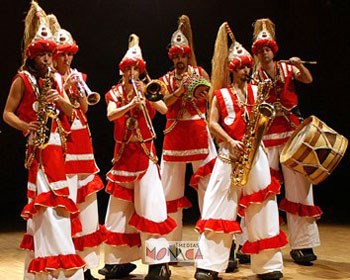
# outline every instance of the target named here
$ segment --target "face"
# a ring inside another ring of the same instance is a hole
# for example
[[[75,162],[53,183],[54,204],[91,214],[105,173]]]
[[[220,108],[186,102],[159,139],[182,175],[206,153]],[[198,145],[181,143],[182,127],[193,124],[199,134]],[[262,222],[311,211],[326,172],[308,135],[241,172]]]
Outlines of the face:
[[[272,61],[273,61],[274,55],[274,54],[270,48],[266,46],[258,50],[257,56],[260,62],[263,63],[268,63]]]
[[[52,64],[52,53],[50,52],[41,52],[43,53],[39,53],[34,59],[36,69],[43,75],[46,74],[48,65],[51,66]]]
[[[242,66],[240,67],[235,69],[234,74],[234,80],[237,82],[248,82],[250,80],[250,76],[251,68],[247,66]]]
[[[174,55],[173,56],[173,60],[172,58],[174,65],[175,69],[180,72],[186,71],[188,64],[188,56],[185,54],[176,54]]]
[[[55,61],[56,68],[60,74],[65,74],[69,70],[71,63],[73,59],[73,53],[68,52],[59,53]]]
[[[140,70],[138,66],[129,66],[125,68],[124,73],[124,80],[130,82],[130,79],[138,80],[140,74]]]

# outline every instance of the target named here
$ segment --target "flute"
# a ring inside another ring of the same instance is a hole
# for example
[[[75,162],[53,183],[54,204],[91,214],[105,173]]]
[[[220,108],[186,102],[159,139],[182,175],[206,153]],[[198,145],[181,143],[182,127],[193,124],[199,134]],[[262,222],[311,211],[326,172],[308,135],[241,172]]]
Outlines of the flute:
[[[310,64],[314,65],[317,64],[317,61],[307,61],[301,60],[300,62],[303,64]],[[279,60],[279,62],[290,63],[290,60]]]

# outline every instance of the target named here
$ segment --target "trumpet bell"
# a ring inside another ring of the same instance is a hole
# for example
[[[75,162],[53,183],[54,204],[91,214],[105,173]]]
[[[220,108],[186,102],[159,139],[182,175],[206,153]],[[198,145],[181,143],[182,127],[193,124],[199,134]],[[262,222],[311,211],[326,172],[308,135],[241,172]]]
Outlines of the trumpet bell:
[[[146,99],[152,102],[155,102],[163,99],[165,94],[166,94],[167,90],[166,86],[162,81],[158,80],[151,80],[146,86],[145,91],[145,95]]]
[[[91,92],[87,97],[87,101],[88,105],[96,105],[100,100],[100,94],[96,92]]]

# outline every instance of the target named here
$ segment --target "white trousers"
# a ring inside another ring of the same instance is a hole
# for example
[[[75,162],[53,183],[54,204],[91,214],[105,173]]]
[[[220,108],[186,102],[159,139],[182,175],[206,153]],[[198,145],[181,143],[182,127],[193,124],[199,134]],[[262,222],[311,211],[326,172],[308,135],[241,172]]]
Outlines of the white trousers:
[[[314,206],[313,187],[303,175],[285,166],[280,164],[279,158],[284,146],[280,146],[267,148],[269,163],[270,167],[275,170],[279,170],[281,165],[284,180],[285,194],[286,199],[292,202],[310,206]],[[312,248],[320,245],[320,239],[316,219],[312,217],[303,217],[293,214],[287,213],[287,223],[290,247],[293,249]]]
[[[74,237],[80,237],[88,235],[98,231],[99,230],[99,226],[98,205],[96,192],[86,197],[85,201],[81,203],[77,204],[80,212],[78,217],[81,223],[82,227],[82,231],[76,234]],[[88,182],[92,181],[95,175],[91,174],[92,175],[67,175],[67,181],[69,185],[70,197],[76,203],[78,189],[82,186],[86,185]],[[85,247],[83,251],[77,251],[77,253],[83,258],[86,263],[86,269],[90,269],[99,265],[100,255],[100,246],[96,246],[91,248]]]
[[[25,263],[26,272],[31,259],[35,258],[75,254],[75,250],[71,236],[71,223],[68,212],[61,208],[46,208],[42,207],[27,223],[27,233],[33,236],[34,242],[34,253],[29,251]],[[38,273],[34,275],[25,272],[24,277],[25,280],[33,279],[37,280],[56,279],[62,279],[79,280],[84,279],[83,273],[83,269],[74,269],[70,270],[57,270],[50,273]],[[46,177],[43,171],[39,169],[37,177],[37,188],[38,194],[48,192],[50,191]]]
[[[164,190],[166,201],[171,201],[179,199],[184,197],[185,192],[185,188],[186,162],[182,162],[164,161],[162,158],[161,163],[161,177],[162,183]],[[169,213],[169,216],[174,219],[177,225],[176,229],[169,234],[167,238],[172,241],[182,241],[183,217],[183,209],[179,209],[176,213]],[[215,145],[209,133],[208,140],[209,138],[209,153],[207,157],[203,160],[190,162],[194,173],[202,166],[208,163],[215,158],[216,158],[217,154]],[[210,174],[200,179],[197,192],[198,196],[198,203],[200,212],[202,212],[204,196],[210,178]]]
[[[232,186],[230,177],[231,171],[231,165],[217,158],[208,186],[204,199],[202,216],[202,220],[217,220],[236,221],[239,204],[238,204],[242,195],[249,195],[265,188],[271,183],[271,179],[266,155],[260,147],[257,155],[256,162],[251,171],[248,183],[245,187]],[[245,211],[245,221],[247,229],[248,241],[253,242],[270,238],[278,235],[280,231],[279,226],[278,209],[275,195],[268,196],[268,199],[260,203],[250,204]],[[201,235],[199,241],[199,245],[203,258],[196,260],[196,267],[219,272],[223,272],[227,268],[230,250],[233,237],[232,233],[217,232],[213,230],[206,230]],[[251,256],[251,268],[254,273],[261,274],[276,271],[282,271],[283,267],[282,253],[280,249],[271,249],[267,250],[263,250],[258,253]]]
[[[133,227],[128,224],[133,214],[135,213],[144,218],[153,222],[160,223],[167,219],[166,203],[163,188],[159,176],[157,165],[150,161],[148,169],[144,176],[138,181],[127,183],[118,183],[124,187],[129,188],[134,190],[134,202],[127,201],[116,198],[111,195],[109,200],[105,222],[105,226],[108,231],[119,233],[137,233],[138,231]],[[144,263],[154,264],[168,262],[170,261],[170,255],[160,260],[155,259],[152,263],[144,255],[146,244],[159,244],[159,247],[167,246],[168,242],[165,236],[157,235],[139,231],[142,245],[140,249],[138,246],[113,246],[105,243],[105,264],[120,264],[135,261],[141,258]]]

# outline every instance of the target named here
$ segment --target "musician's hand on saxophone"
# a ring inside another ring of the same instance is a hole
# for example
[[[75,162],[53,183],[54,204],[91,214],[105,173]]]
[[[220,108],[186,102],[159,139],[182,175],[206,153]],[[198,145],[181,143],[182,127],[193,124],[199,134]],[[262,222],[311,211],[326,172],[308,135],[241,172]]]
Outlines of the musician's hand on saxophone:
[[[228,141],[229,147],[228,146],[231,159],[236,160],[234,159],[238,159],[241,154],[244,150],[244,146],[242,142],[238,140],[232,139]]]
[[[47,101],[50,103],[58,102],[62,97],[61,96],[56,89],[50,89],[49,91],[48,89],[47,96]]]

